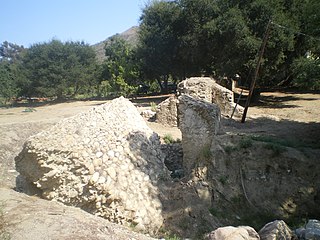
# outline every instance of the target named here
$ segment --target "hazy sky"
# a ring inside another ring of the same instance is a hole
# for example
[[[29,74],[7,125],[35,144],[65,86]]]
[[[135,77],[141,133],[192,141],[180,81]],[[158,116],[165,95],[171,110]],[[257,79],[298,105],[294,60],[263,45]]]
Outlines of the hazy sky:
[[[32,44],[42,42],[47,42],[54,38],[64,41],[72,40],[75,41],[85,41],[86,43],[93,44],[101,41],[117,33],[120,33],[134,26],[138,25],[141,12],[147,1],[145,0],[0,0],[0,43],[7,41],[28,47]]]

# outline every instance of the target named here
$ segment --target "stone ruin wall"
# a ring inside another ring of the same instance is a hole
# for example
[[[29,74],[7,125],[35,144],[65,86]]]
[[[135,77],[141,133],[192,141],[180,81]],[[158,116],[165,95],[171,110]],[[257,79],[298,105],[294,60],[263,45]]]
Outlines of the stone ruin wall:
[[[225,115],[230,117],[235,107],[234,99],[234,95],[232,91],[218,84],[213,78],[205,77],[194,77],[186,79],[178,84],[178,94],[181,95],[186,94],[194,97],[198,99],[204,100],[211,103],[217,104],[221,110],[221,114]],[[243,107],[238,105],[235,111],[235,115],[240,115],[243,111]]]
[[[128,226],[133,225],[139,230],[144,230],[150,233],[158,231],[163,222],[161,197],[160,183],[170,175],[164,164],[164,157],[161,151],[159,137],[146,124],[132,103],[124,98],[119,98],[94,108],[88,112],[65,119],[48,130],[31,137],[25,144],[22,151],[16,158],[16,166],[21,178],[37,189],[45,199],[60,201],[65,204],[80,207],[89,212],[107,219],[113,222],[123,224]]]
[[[178,96],[186,95],[194,97],[195,99],[199,99],[207,102],[216,104],[220,109],[221,114],[230,117],[232,114],[236,105],[234,102],[234,96],[233,92],[226,88],[216,83],[214,79],[207,77],[193,77],[185,80],[179,83],[177,93]],[[178,97],[176,96],[172,96],[159,104],[158,109],[156,115],[156,121],[162,124],[172,126],[178,126]],[[243,107],[238,104],[235,110],[234,115],[238,117],[242,115],[243,111]]]
[[[212,142],[214,136],[218,134],[220,129],[220,109],[215,105],[202,100],[196,99],[187,95],[183,95],[178,98],[179,120],[179,128],[182,133],[183,162],[184,174],[189,175],[196,166],[197,162],[201,156],[205,151],[210,151]]]

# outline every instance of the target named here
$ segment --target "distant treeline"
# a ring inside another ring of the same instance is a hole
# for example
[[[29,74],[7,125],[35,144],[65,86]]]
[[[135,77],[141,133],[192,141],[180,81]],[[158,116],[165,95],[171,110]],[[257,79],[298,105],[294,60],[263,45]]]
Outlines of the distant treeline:
[[[271,29],[264,55],[258,82],[260,86],[292,86],[313,90],[320,89],[320,31],[319,27],[320,17],[320,2],[316,0],[177,0],[173,1],[152,1],[146,5],[142,12],[138,34],[138,43],[134,46],[117,36],[113,37],[106,43],[105,50],[106,58],[103,63],[97,61],[95,52],[92,47],[83,42],[62,42],[58,40],[35,44],[28,48],[4,41],[0,46],[0,97],[2,101],[7,101],[14,97],[55,97],[59,98],[72,97],[104,97],[112,95],[128,95],[136,93],[139,85],[149,85],[151,91],[167,91],[168,81],[177,82],[187,77],[204,75],[222,79],[240,75],[244,84],[249,84],[256,66],[259,49],[268,23],[271,22]]]

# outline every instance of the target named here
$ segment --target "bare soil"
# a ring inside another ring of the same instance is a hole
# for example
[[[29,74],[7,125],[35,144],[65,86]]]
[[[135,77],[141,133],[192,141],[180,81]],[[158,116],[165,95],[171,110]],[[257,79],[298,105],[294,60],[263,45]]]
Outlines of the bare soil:
[[[264,135],[289,141],[316,148],[320,148],[320,94],[312,93],[272,92],[261,93],[260,101],[249,108],[247,118],[245,123],[240,123],[240,119],[236,119],[222,118],[222,131],[226,133],[239,134],[253,134]],[[15,187],[15,179],[17,174],[14,164],[14,158],[22,148],[23,144],[28,137],[37,133],[49,127],[60,120],[77,114],[98,105],[105,103],[107,101],[71,101],[60,103],[41,103],[30,105],[25,105],[9,108],[0,108],[0,186]],[[166,126],[153,122],[148,121],[147,125],[162,137],[167,134],[171,134],[176,139],[181,138],[181,134],[178,128],[174,127]],[[166,99],[169,95],[162,96],[143,97],[132,100],[139,110],[150,109],[151,103],[157,104]]]
[[[293,146],[301,147],[305,147],[311,151],[320,149],[320,94],[315,93],[273,92],[266,92],[261,94],[260,101],[249,108],[247,118],[245,123],[240,123],[240,119],[236,118],[233,119],[222,117],[222,132],[228,134],[265,136],[293,143]],[[30,105],[21,105],[16,107],[6,108],[0,108],[0,187],[5,188],[15,188],[15,181],[18,174],[15,170],[14,158],[21,150],[24,143],[28,137],[48,128],[60,120],[77,114],[98,105],[105,103],[107,101],[69,101],[61,103],[42,103]],[[161,136],[170,134],[176,139],[181,137],[181,133],[177,127],[164,126],[158,123],[147,121],[148,126]],[[146,97],[132,100],[139,110],[150,109],[151,103],[157,104],[166,99],[168,95],[164,96]],[[20,213],[15,206],[15,214],[22,214],[26,210],[21,208]]]

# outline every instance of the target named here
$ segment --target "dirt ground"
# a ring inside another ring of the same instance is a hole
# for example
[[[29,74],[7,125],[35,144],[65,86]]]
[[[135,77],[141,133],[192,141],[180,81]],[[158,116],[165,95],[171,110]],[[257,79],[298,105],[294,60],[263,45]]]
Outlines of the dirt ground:
[[[15,169],[14,159],[21,150],[24,143],[28,137],[48,128],[60,120],[77,114],[81,112],[86,111],[95,106],[105,103],[107,101],[70,101],[62,103],[42,103],[30,105],[22,105],[17,107],[7,108],[0,108],[0,196],[9,200],[5,210],[9,212],[14,208],[14,212],[18,217],[8,215],[5,221],[10,223],[7,228],[15,239],[43,239],[41,235],[35,238],[32,231],[30,233],[30,238],[25,238],[27,232],[37,224],[38,229],[40,222],[44,220],[38,216],[48,216],[46,222],[42,227],[47,236],[55,236],[57,227],[69,225],[63,221],[59,226],[55,224],[56,216],[51,210],[47,211],[45,201],[7,190],[16,187],[15,181],[18,174]],[[247,118],[245,123],[240,123],[240,119],[236,118],[232,119],[226,117],[222,117],[221,125],[221,132],[226,134],[247,135],[264,135],[270,137],[287,141],[296,142],[311,151],[315,148],[319,151],[320,147],[320,94],[284,92],[266,92],[261,95],[260,101],[249,108]],[[147,121],[148,126],[161,136],[170,134],[175,138],[181,138],[181,133],[178,128],[174,127],[164,126],[155,122],[151,122]],[[151,103],[159,103],[169,96],[165,96],[145,97],[132,100],[137,107],[139,111],[151,108]],[[21,207],[19,202],[30,202],[34,202],[31,210],[26,204]],[[117,239],[130,239],[123,235],[116,234]],[[82,213],[72,213],[72,216],[79,215],[79,219],[83,218]],[[20,222],[19,231],[15,228],[18,218]],[[116,227],[107,227],[117,234]],[[35,218],[30,218],[30,211],[35,213]],[[101,223],[93,222],[101,220],[92,220],[94,226]],[[96,234],[95,228],[89,233]],[[64,240],[67,233],[63,231]],[[67,217],[64,221],[72,221]],[[88,227],[87,225],[82,225],[84,229]],[[0,217],[0,231],[1,229],[1,215]],[[66,229],[71,231],[72,226]],[[43,209],[40,213],[39,206]],[[16,234],[23,234],[20,237]],[[135,239],[143,239],[138,237]]]
[[[240,123],[240,119],[222,118],[222,132],[229,134],[252,134],[265,135],[290,141],[298,141],[309,146],[320,148],[320,94],[307,93],[279,92],[267,92],[261,94],[260,101],[249,108],[247,118],[245,123]],[[49,127],[60,120],[74,115],[106,102],[107,101],[71,101],[62,103],[41,103],[8,108],[0,108],[0,186],[15,187],[15,179],[17,175],[14,164],[14,158],[22,148],[23,144],[28,137],[37,133]],[[181,138],[181,134],[178,128],[161,125],[155,122],[147,122],[150,127],[161,136],[170,134],[175,138]],[[151,103],[157,104],[166,99],[168,95],[164,96],[145,97],[132,100],[137,107],[139,111],[150,108]]]

